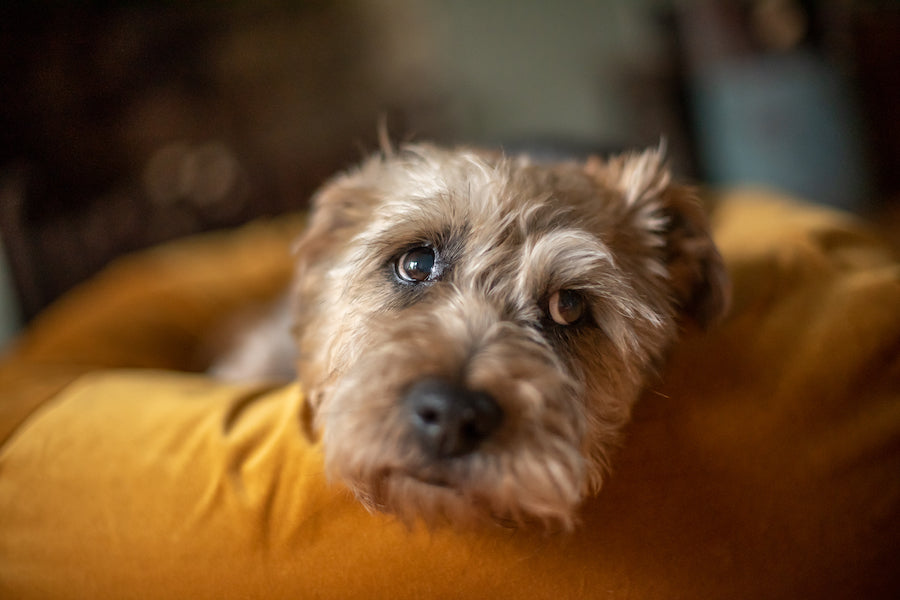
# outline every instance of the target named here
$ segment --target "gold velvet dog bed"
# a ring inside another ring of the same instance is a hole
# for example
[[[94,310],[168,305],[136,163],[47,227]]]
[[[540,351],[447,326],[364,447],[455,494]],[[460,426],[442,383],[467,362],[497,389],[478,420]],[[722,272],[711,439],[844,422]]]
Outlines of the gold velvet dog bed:
[[[187,371],[201,367],[197,344],[225,314],[270,295],[290,276],[288,244],[300,225],[299,218],[249,226],[237,232],[189,239],[122,260],[59,302],[34,323],[0,367],[0,598],[729,598],[889,598],[900,591],[900,270],[887,251],[845,215],[745,191],[725,197],[712,216],[716,235],[732,275],[735,293],[731,316],[707,335],[690,334],[678,348],[659,384],[641,399],[605,489],[583,507],[581,526],[571,535],[499,529],[478,531],[408,529],[388,516],[367,514],[339,485],[324,481],[319,452],[304,440],[298,420],[301,389],[223,384]]]

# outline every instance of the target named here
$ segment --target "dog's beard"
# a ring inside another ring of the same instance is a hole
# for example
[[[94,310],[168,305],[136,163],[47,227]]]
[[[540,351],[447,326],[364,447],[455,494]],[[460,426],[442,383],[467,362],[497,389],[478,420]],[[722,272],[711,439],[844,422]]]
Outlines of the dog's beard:
[[[401,318],[370,315],[362,318],[368,335],[365,349],[342,351],[343,346],[358,338],[347,328],[347,339],[335,338],[331,355],[355,356],[322,395],[315,422],[322,431],[327,473],[344,480],[366,506],[410,519],[418,516],[428,521],[464,522],[486,517],[503,522],[541,522],[570,528],[575,510],[585,492],[599,480],[603,461],[584,452],[588,423],[582,403],[584,388],[547,343],[527,328],[499,320],[491,309],[466,307],[465,313],[423,305],[406,310]],[[430,376],[458,381],[468,389],[486,392],[496,399],[504,413],[503,426],[471,452],[455,457],[434,457],[424,450],[414,434],[402,397],[415,382]]]

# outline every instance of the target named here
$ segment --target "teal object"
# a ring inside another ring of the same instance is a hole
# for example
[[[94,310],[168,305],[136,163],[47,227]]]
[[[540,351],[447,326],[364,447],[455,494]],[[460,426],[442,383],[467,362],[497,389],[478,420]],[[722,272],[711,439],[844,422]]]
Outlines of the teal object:
[[[14,337],[21,327],[21,315],[8,264],[3,248],[2,240],[0,240],[0,351],[4,348],[8,341]]]
[[[693,80],[695,118],[700,156],[707,180],[714,184],[756,184],[780,189],[819,203],[845,209],[859,210],[866,193],[866,172],[857,114],[840,78],[816,55],[806,52],[718,61],[704,67]]]

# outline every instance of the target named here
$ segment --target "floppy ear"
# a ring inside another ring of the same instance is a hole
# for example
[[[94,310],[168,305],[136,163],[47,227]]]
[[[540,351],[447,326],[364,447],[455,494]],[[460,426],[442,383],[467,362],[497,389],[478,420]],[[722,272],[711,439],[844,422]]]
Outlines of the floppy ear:
[[[377,199],[369,180],[384,159],[376,155],[357,169],[338,176],[325,183],[313,197],[311,210],[307,227],[295,243],[293,249],[295,260],[293,296],[295,313],[301,323],[307,306],[306,300],[315,294],[323,276],[342,247],[368,222]]]
[[[325,342],[314,335],[308,337],[308,324],[314,321],[322,307],[319,297],[326,274],[336,261],[341,258],[348,239],[356,235],[369,219],[376,199],[375,193],[357,170],[337,177],[326,183],[315,195],[307,227],[295,244],[293,249],[295,258],[294,277],[290,297],[293,320],[293,333],[298,345],[297,371],[304,383],[322,381],[326,374],[318,372],[319,362],[312,360]],[[305,389],[305,397],[300,417],[303,430],[309,440],[314,441],[318,438],[314,425],[315,414],[320,398],[314,389]]]
[[[683,315],[689,318],[702,327],[708,327],[724,316],[730,300],[730,283],[720,254],[711,236],[709,224],[704,211],[696,195],[691,188],[672,183],[671,174],[664,164],[664,153],[662,149],[652,149],[638,154],[626,154],[612,158],[607,162],[597,158],[590,158],[585,166],[586,171],[607,187],[617,192],[623,201],[621,219],[641,231],[652,235],[658,252],[660,246],[672,296]]]
[[[721,256],[711,236],[708,221],[704,211],[694,193],[688,188],[676,185],[671,185],[662,192],[660,213],[665,217],[665,261],[673,294],[683,312],[704,329],[717,322],[726,314],[730,299],[730,282]]]
[[[315,195],[309,221],[306,229],[294,245],[294,253],[299,265],[307,266],[318,262],[330,254],[329,250],[346,241],[348,236],[354,234],[367,217],[372,205],[372,193],[361,186],[353,185],[353,176],[343,175],[325,184]]]

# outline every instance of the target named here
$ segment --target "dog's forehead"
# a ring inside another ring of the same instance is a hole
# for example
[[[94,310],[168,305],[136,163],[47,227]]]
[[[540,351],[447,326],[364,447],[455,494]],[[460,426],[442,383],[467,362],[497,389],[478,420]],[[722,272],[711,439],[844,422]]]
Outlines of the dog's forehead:
[[[466,224],[490,231],[517,234],[553,229],[569,225],[599,233],[610,220],[610,213],[604,209],[613,201],[613,194],[589,176],[576,164],[536,164],[526,157],[506,157],[471,151],[443,151],[436,149],[423,149],[415,153],[383,162],[374,180],[380,201],[373,216],[375,221],[396,226],[409,222],[432,227]]]

